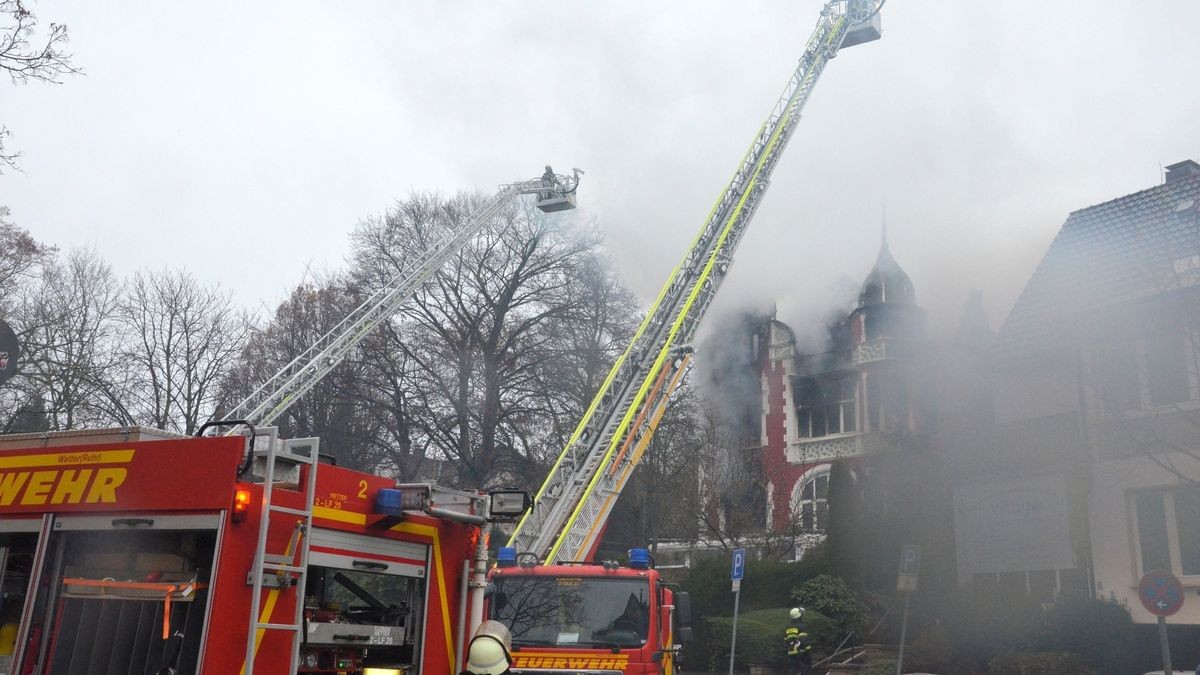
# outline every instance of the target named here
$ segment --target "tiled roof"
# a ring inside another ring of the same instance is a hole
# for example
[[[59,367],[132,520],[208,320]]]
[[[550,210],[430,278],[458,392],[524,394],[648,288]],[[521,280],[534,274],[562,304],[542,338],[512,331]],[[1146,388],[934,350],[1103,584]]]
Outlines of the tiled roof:
[[[1000,330],[993,354],[1000,359],[1045,351],[1063,344],[1060,331],[1076,316],[1087,310],[1200,282],[1200,259],[1189,261],[1187,257],[1200,254],[1200,174],[1182,178],[1071,213],[1031,277]]]

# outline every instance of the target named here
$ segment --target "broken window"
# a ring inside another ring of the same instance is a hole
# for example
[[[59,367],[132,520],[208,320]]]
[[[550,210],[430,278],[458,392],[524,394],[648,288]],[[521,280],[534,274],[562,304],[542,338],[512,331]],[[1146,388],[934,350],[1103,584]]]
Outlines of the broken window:
[[[854,432],[858,429],[856,395],[856,380],[853,376],[826,379],[819,382],[812,380],[797,389],[798,407],[798,432],[801,438],[818,438],[823,436]]]

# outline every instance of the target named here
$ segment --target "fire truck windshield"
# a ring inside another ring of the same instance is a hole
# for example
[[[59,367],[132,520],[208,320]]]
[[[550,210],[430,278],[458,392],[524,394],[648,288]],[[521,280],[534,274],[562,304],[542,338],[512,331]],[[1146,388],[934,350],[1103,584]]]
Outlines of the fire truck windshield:
[[[514,646],[564,646],[610,648],[640,647],[646,641],[649,622],[649,582],[643,579],[570,577],[508,576],[496,579],[490,603],[490,618],[500,621],[510,628]]]

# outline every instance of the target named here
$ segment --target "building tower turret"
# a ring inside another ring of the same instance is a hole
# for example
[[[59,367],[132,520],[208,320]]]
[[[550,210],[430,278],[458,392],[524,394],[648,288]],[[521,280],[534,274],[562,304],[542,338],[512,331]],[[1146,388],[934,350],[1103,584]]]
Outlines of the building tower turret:
[[[880,250],[876,262],[864,281],[860,291],[857,306],[849,316],[852,347],[852,364],[859,372],[859,398],[861,402],[862,430],[868,432],[912,430],[916,424],[911,385],[911,361],[916,344],[924,330],[924,311],[917,306],[914,287],[909,277],[892,256],[888,243],[885,223],[882,233]]]

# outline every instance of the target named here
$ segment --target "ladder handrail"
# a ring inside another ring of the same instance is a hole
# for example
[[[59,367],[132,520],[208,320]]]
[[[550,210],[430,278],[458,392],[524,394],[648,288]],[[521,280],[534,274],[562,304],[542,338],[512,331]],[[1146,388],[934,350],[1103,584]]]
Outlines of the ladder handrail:
[[[304,639],[303,630],[304,595],[307,583],[313,512],[315,502],[317,473],[319,464],[319,440],[315,438],[283,440],[277,438],[276,428],[269,428],[266,432],[266,448],[260,455],[264,465],[261,508],[258,535],[255,546],[253,562],[247,580],[251,595],[245,660],[241,671],[241,675],[253,675],[255,659],[259,646],[267,630],[282,630],[292,632],[289,673],[295,673],[299,665],[299,652]],[[292,623],[272,622],[270,616],[261,616],[261,598],[267,570],[277,574],[296,575],[291,586],[295,594]],[[288,462],[307,465],[307,469],[301,468],[304,475],[303,508],[278,507],[274,505],[275,471],[281,458]],[[276,512],[297,517],[292,535],[283,554],[268,554],[266,550],[269,538],[271,518]],[[288,443],[309,444],[309,454],[302,458],[289,450]],[[283,564],[275,560],[287,560]]]

